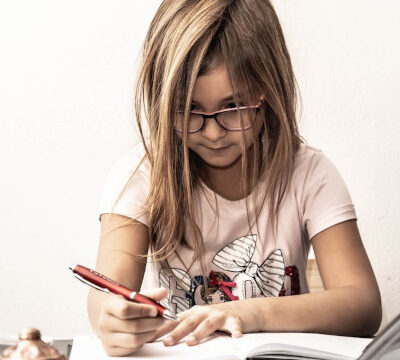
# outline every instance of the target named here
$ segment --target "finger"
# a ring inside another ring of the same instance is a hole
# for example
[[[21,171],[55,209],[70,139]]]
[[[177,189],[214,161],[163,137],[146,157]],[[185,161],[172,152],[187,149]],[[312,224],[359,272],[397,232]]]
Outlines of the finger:
[[[243,334],[243,330],[242,323],[239,318],[231,317],[229,317],[226,321],[222,329],[220,329],[230,333],[231,333],[232,337],[236,337],[234,338],[241,337]]]
[[[131,334],[136,333],[142,333],[150,331],[156,331],[168,321],[163,318],[158,317],[154,318],[150,318],[130,319],[122,320],[114,316],[110,316],[107,322],[108,331],[112,332],[131,333]]]
[[[120,295],[113,295],[110,299],[105,305],[105,310],[107,313],[120,319],[126,319],[157,317],[158,311],[154,306],[145,304],[140,304],[129,301]]]
[[[132,354],[137,351],[140,347],[134,348],[127,348],[115,346],[108,346],[103,344],[103,347],[108,356],[114,357],[118,357],[127,356]]]
[[[231,316],[227,318],[224,316],[215,316],[208,318],[204,319],[190,335],[186,339],[187,345],[195,345],[201,342],[205,338],[217,330],[222,330],[229,333],[234,337],[238,337],[242,336],[242,325],[239,319]]]
[[[156,333],[153,339],[150,340],[150,342],[154,341],[167,334],[177,327],[178,324],[180,324],[176,321],[166,321],[156,332]]]
[[[215,330],[219,329],[222,327],[224,319],[221,317],[206,317],[195,329],[186,339],[187,346],[188,345],[195,345],[201,342],[202,339],[215,332]]]
[[[169,346],[173,345],[177,343],[184,337],[194,330],[203,319],[205,317],[201,315],[193,315],[181,321],[177,326],[163,342],[165,346]]]
[[[195,305],[189,309],[184,311],[177,314],[175,315],[177,316],[179,321],[181,322],[189,317],[193,316],[197,316],[204,317],[208,314],[208,311],[207,306],[199,305]]]
[[[157,301],[161,300],[166,297],[168,296],[168,291],[164,288],[153,288],[155,289],[144,290],[140,292],[140,294],[151,298]]]

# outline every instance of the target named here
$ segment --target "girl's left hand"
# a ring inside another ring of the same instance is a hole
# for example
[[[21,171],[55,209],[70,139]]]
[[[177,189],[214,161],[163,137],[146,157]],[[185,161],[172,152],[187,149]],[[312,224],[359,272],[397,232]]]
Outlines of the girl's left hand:
[[[234,310],[232,306],[223,306],[229,303],[222,303],[224,304],[206,305],[200,306],[198,305],[194,306],[188,310],[179,314],[178,315],[180,322],[174,330],[170,333],[168,337],[163,340],[164,346],[169,346],[177,344],[181,339],[190,334],[186,339],[186,345],[196,345],[203,339],[217,330],[228,332],[234,337],[241,337],[244,329],[244,324],[242,319]]]

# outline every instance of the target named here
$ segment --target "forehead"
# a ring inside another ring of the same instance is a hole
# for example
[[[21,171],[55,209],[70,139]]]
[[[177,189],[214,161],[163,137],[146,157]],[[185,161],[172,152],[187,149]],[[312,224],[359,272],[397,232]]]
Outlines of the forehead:
[[[218,65],[209,72],[202,75],[197,78],[194,89],[193,96],[193,101],[200,103],[200,104],[212,106],[219,103],[222,99],[233,94],[233,90],[230,83],[227,69],[225,65]]]

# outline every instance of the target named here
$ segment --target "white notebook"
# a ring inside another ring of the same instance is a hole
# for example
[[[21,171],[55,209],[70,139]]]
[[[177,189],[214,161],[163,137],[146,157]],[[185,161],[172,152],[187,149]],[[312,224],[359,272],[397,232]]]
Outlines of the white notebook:
[[[228,335],[219,333],[211,336],[201,343],[195,346],[188,346],[183,342],[171,347],[165,347],[161,340],[146,344],[131,357],[126,357],[122,359],[150,359],[177,360],[181,359],[200,360],[240,360],[261,358],[266,359],[293,359],[353,360],[358,358],[372,339],[307,333],[259,333],[245,334],[240,338],[233,339]],[[94,359],[98,360],[121,359],[117,357],[108,357],[105,352],[100,341],[96,336],[74,336],[70,360],[81,360]]]

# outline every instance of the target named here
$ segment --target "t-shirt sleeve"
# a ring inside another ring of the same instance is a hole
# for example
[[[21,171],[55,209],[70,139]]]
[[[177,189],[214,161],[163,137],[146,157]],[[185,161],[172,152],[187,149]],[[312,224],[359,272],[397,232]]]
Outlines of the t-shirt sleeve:
[[[341,175],[331,160],[326,157],[322,151],[314,153],[311,157],[303,185],[302,204],[303,225],[310,239],[320,232],[332,226],[347,220],[357,219],[354,206],[348,189]]]
[[[99,210],[99,220],[102,213],[111,213],[125,216],[136,220],[148,226],[148,217],[144,207],[149,192],[150,172],[150,166],[145,154],[144,147],[140,144],[136,144],[129,149],[111,168],[104,184],[101,196]]]

